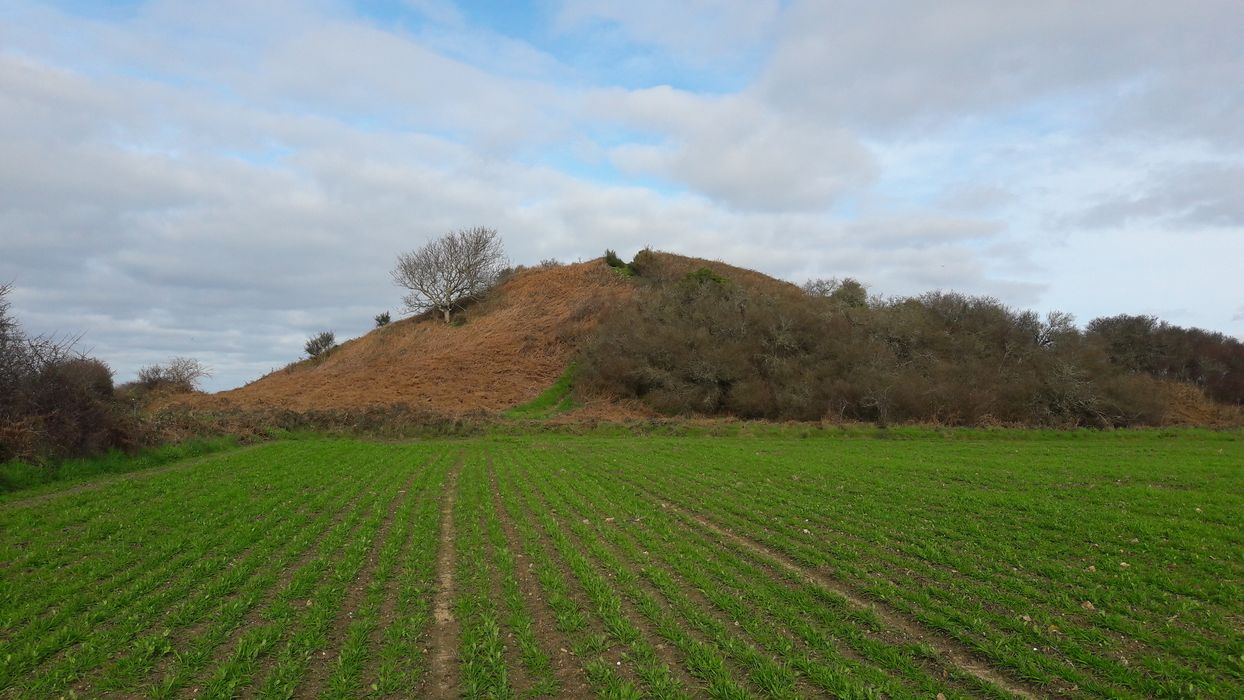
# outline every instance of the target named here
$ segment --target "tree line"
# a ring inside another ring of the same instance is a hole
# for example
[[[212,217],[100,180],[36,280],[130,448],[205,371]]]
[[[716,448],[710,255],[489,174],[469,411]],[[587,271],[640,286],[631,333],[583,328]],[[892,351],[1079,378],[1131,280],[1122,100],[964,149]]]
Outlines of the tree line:
[[[659,256],[645,250],[628,267],[644,287],[639,302],[604,319],[581,353],[578,386],[586,392],[638,399],[664,414],[706,414],[782,420],[845,420],[879,422],[929,422],[952,425],[998,424],[1106,427],[1161,424],[1168,412],[1174,383],[1192,384],[1220,403],[1244,405],[1244,344],[1223,334],[1177,327],[1147,316],[1118,316],[1093,320],[1081,331],[1069,314],[1055,312],[1045,315],[1010,308],[993,298],[938,291],[895,299],[872,298],[857,280],[813,280],[800,289],[742,284],[706,268],[685,272],[661,264]]]

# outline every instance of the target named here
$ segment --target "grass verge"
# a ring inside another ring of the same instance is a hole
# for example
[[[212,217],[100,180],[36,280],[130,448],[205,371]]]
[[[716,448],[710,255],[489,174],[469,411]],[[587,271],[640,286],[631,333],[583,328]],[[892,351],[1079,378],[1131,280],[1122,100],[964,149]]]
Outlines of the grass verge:
[[[91,458],[71,459],[42,465],[16,461],[0,464],[0,501],[9,493],[23,491],[52,484],[59,486],[88,479],[102,475],[134,472],[161,466],[180,460],[201,456],[238,447],[240,443],[239,438],[232,436],[207,438],[198,438],[179,443],[143,449],[138,454],[128,454],[120,450],[112,450],[105,454]]]

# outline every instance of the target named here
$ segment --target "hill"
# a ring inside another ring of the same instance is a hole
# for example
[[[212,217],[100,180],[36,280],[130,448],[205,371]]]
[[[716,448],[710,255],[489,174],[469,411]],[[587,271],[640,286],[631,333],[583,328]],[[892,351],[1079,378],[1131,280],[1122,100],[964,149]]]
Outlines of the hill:
[[[566,382],[557,382],[577,359],[576,395],[589,405],[572,419],[613,419],[662,414],[721,416],[775,420],[831,420],[969,425],[1117,426],[1170,424],[1231,425],[1241,422],[1238,400],[1210,401],[1205,387],[1231,388],[1233,372],[1213,376],[1211,369],[1236,365],[1238,341],[1148,322],[1151,337],[1137,336],[1133,317],[1099,318],[1082,331],[1057,314],[1044,321],[1033,312],[1012,309],[993,299],[939,291],[909,298],[867,299],[862,289],[832,282],[811,291],[760,273],[716,261],[643,250],[627,268],[610,268],[603,259],[522,270],[509,276],[488,297],[460,312],[451,325],[431,315],[402,320],[347,342],[321,358],[301,360],[235,390],[172,400],[196,408],[312,411],[402,405],[447,414],[504,410],[530,401],[556,385],[558,405],[566,396]],[[1162,335],[1200,341],[1205,348],[1190,345],[1180,366],[1207,369],[1171,371],[1173,344]]]
[[[506,279],[489,297],[459,313],[452,325],[431,317],[416,317],[397,321],[339,346],[322,359],[298,361],[238,389],[181,399],[198,408],[285,408],[295,410],[353,408],[404,403],[413,407],[455,413],[477,410],[499,410],[530,400],[556,381],[566,369],[581,337],[590,332],[608,309],[634,298],[635,286],[597,260],[580,263],[523,270]]]
[[[580,344],[609,312],[636,301],[640,285],[605,265],[602,258],[579,263],[526,269],[507,278],[488,298],[462,311],[451,325],[429,315],[403,319],[342,344],[322,359],[302,360],[268,374],[240,388],[214,394],[175,397],[174,403],[199,408],[278,408],[296,410],[346,409],[398,404],[450,413],[478,410],[502,410],[531,400],[550,386],[565,372]],[[795,285],[752,271],[715,261],[649,251],[643,257],[645,279],[676,279],[695,269],[708,268],[758,292],[793,297],[802,293]]]

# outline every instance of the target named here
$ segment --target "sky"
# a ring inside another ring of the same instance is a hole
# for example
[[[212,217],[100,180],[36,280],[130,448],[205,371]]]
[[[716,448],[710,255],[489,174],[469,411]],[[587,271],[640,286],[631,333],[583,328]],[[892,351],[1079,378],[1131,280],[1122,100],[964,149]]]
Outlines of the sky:
[[[194,356],[213,369],[206,390],[233,388],[300,357],[307,336],[332,329],[340,340],[365,333],[382,310],[401,315],[401,292],[388,277],[396,256],[460,227],[494,226],[514,264],[593,259],[611,247],[627,258],[643,247],[723,260],[797,282],[820,277],[856,277],[881,297],[939,289],[991,296],[1017,308],[1071,312],[1079,323],[1125,312],[1244,337],[1244,3],[1234,0],[1048,0],[1040,2],[885,0],[536,0],[532,2],[200,0],[0,2],[0,282],[13,282],[12,309],[28,332],[81,335],[80,347],[109,363],[123,382],[143,366],[177,356]]]

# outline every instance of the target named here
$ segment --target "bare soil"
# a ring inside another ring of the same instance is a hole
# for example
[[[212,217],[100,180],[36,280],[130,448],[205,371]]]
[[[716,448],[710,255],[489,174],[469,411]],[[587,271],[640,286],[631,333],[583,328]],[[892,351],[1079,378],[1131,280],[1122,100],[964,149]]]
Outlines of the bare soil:
[[[446,479],[441,510],[441,521],[437,567],[437,588],[433,602],[433,623],[429,640],[430,666],[421,697],[436,698],[454,698],[458,696],[461,683],[458,655],[460,635],[460,626],[453,613],[453,604],[457,590],[454,577],[455,563],[454,509],[458,478],[464,458],[460,455]]]

